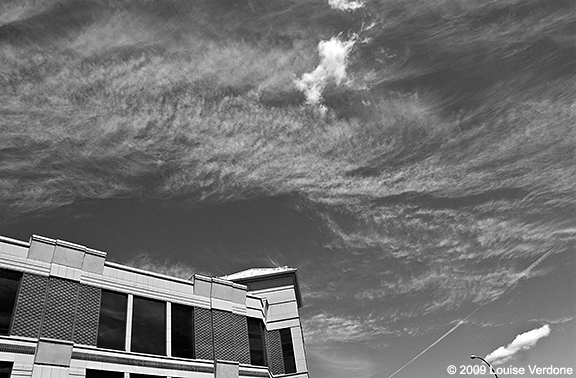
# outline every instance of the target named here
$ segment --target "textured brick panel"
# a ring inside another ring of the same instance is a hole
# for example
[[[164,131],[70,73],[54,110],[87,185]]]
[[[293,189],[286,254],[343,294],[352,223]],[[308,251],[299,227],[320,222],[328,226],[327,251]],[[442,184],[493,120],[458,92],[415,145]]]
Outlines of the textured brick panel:
[[[12,330],[12,335],[37,338],[39,335],[46,294],[48,281],[48,277],[35,275],[34,274],[24,273],[22,279],[21,287],[17,302]]]
[[[214,351],[215,359],[220,360],[234,361],[236,360],[234,331],[233,333],[234,325],[234,318],[232,313],[224,311],[214,310],[212,312],[213,317],[214,337]]]
[[[267,341],[268,357],[268,365],[271,371],[274,375],[281,374],[285,374],[281,341],[279,329],[273,331],[268,331],[266,337]]]
[[[96,346],[98,333],[99,310],[101,294],[101,289],[91,286],[80,284],[79,287],[79,293],[76,311],[76,318],[74,330],[74,343]]]
[[[74,321],[76,305],[78,294],[79,283],[55,277],[50,277],[48,288],[47,302],[42,325],[41,337],[72,341],[73,337]]]
[[[0,352],[11,353],[23,354],[27,354],[34,355],[36,350],[36,348],[34,347],[21,345],[17,345],[7,344],[0,343]]]
[[[236,314],[232,314],[234,319],[233,325],[234,341],[236,356],[235,360],[242,364],[250,364],[250,352],[248,332],[247,321],[247,317]]]
[[[211,311],[207,309],[194,307],[195,343],[196,358],[199,359],[214,360],[213,350],[212,327]]]

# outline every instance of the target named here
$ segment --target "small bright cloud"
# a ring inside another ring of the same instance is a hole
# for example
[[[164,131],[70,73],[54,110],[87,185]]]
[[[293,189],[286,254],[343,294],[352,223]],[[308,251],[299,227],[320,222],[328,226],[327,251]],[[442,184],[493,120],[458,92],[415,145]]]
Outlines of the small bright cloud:
[[[309,104],[315,105],[320,103],[322,99],[322,93],[325,87],[328,83],[333,82],[338,86],[346,77],[347,57],[355,42],[355,38],[346,41],[342,41],[336,37],[334,37],[328,41],[321,41],[318,45],[320,59],[320,63],[314,71],[304,74],[300,79],[295,82],[298,89],[303,91]]]
[[[354,10],[361,8],[365,5],[364,4],[358,1],[338,0],[329,0],[329,4],[332,9],[336,9],[343,10],[347,11]]]
[[[486,360],[494,365],[503,364],[514,356],[518,351],[527,350],[534,346],[539,339],[548,336],[550,333],[550,328],[548,324],[541,327],[518,335],[507,347],[502,346],[497,349],[485,357]]]

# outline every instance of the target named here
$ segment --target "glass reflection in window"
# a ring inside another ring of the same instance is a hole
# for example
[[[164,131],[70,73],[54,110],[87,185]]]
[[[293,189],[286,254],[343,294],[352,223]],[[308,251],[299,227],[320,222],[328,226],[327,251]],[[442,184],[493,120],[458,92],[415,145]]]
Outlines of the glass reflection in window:
[[[22,273],[4,269],[0,269],[0,335],[8,335],[9,333],[13,312],[20,281]]]
[[[172,340],[172,356],[176,357],[191,358],[195,358],[194,347],[194,338],[193,307],[175,304],[172,304],[172,310],[171,314],[172,318],[171,330]]]
[[[86,378],[124,378],[124,372],[107,371],[88,369],[86,371]]]
[[[132,338],[131,351],[151,354],[162,355],[166,355],[166,303],[160,301],[138,297],[134,297],[133,304]]]
[[[285,373],[295,373],[296,369],[294,353],[290,327],[286,329],[280,329],[280,335],[282,348],[284,365],[285,369]]]
[[[97,347],[119,350],[125,350],[126,318],[127,320],[127,295],[110,291],[102,290],[100,312],[98,331]]]
[[[10,362],[0,361],[0,378],[10,378],[13,364],[14,363]]]
[[[261,366],[266,366],[266,359],[264,347],[264,329],[262,321],[258,319],[252,318],[247,318],[248,322],[249,344],[250,348],[251,364]]]

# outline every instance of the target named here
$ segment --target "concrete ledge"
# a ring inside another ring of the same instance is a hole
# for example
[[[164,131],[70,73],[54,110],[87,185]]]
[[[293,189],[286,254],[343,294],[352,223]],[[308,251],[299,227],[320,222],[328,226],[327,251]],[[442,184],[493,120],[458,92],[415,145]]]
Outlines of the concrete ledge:
[[[47,238],[37,235],[32,235],[30,242],[30,247],[28,255],[28,258],[45,262],[51,263],[53,259],[56,242],[55,240]]]
[[[34,260],[50,263],[53,263],[94,273],[102,274],[107,253],[93,249],[77,244],[62,240],[57,240],[37,235],[32,235],[29,245],[30,246],[27,257]]]
[[[0,242],[16,245],[24,247],[30,247],[30,243],[15,239],[3,236],[0,235]]]
[[[97,255],[86,253],[82,265],[82,270],[94,273],[102,274],[104,269],[105,258]]]
[[[205,297],[210,297],[211,293],[211,278],[197,274],[196,273],[193,277],[193,283],[194,285],[193,294]]]
[[[73,345],[73,342],[50,339],[40,339],[36,351],[34,363],[39,364],[57,366],[69,367],[71,361]]]
[[[233,283],[228,281],[222,280],[216,278],[212,278],[211,295],[212,298],[220,299],[221,300],[232,301],[234,288],[233,287]]]
[[[232,301],[237,304],[245,306],[246,304],[247,287],[245,285],[235,284],[234,283],[233,288],[234,288],[232,297]]]
[[[217,360],[214,363],[215,374],[215,378],[239,378],[239,363],[237,362]]]
[[[216,298],[211,298],[211,305],[212,309],[225,311],[229,312],[233,312],[233,306],[232,302],[227,301]]]
[[[102,258],[106,258],[108,253],[101,251],[86,247],[86,253],[92,255],[97,256]]]
[[[85,252],[85,247],[80,245],[61,240],[57,240],[54,252],[53,262],[63,265],[75,268],[82,268]]]

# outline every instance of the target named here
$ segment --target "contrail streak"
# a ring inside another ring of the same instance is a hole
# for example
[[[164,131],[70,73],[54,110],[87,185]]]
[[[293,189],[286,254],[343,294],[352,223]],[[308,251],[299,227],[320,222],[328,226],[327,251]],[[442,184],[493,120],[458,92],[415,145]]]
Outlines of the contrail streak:
[[[549,251],[548,251],[542,256],[533,263],[521,273],[519,277],[510,284],[510,286],[516,282],[518,280],[523,277],[528,273],[537,265],[543,260],[547,257],[553,252],[551,248]]]
[[[458,321],[458,323],[435,341],[421,352],[389,376],[386,378],[390,378],[394,376],[421,356],[453,332],[470,317],[480,309],[486,305],[491,302],[488,302],[483,304],[478,307],[464,318]],[[543,255],[534,262],[523,271],[513,280],[507,285],[509,287],[515,284],[519,279],[524,277],[535,267],[551,254],[554,250],[550,249]]]
[[[429,346],[417,355],[388,377],[389,378],[393,377],[395,375],[406,367],[433,347],[458,328],[464,321],[465,320],[460,320],[458,323],[447,332]]]

